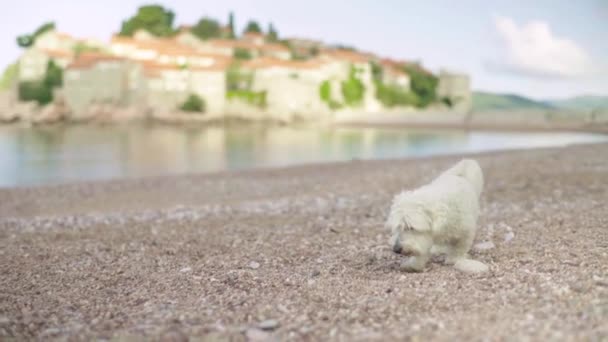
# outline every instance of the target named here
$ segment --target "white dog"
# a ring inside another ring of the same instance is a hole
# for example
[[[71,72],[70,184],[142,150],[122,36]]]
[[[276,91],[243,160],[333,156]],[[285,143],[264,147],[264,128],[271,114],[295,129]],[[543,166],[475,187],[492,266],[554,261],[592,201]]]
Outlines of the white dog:
[[[411,272],[421,272],[432,255],[439,254],[446,254],[446,264],[452,264],[459,270],[470,273],[485,272],[488,268],[485,264],[469,259],[467,255],[475,237],[479,212],[479,200],[483,185],[483,174],[479,165],[475,160],[464,159],[443,173],[429,184],[412,191],[404,191],[394,197],[386,225],[392,232],[390,243],[394,252],[410,256],[401,266],[405,270]]]

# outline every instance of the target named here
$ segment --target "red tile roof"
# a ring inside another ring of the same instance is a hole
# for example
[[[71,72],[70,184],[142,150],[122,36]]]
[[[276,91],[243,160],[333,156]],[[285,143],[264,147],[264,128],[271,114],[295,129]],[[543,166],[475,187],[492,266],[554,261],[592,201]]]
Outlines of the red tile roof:
[[[124,60],[123,58],[107,54],[90,52],[82,53],[72,62],[68,65],[67,69],[85,69],[90,68],[100,62],[105,61],[120,61]]]
[[[322,52],[322,55],[333,59],[351,62],[352,63],[365,63],[370,61],[373,57],[368,54],[347,50],[328,50]]]
[[[199,71],[208,71],[223,72],[227,69],[230,64],[230,61],[215,61],[213,65],[209,66],[182,66],[175,64],[162,64],[155,62],[145,62],[141,63],[145,75],[152,77],[157,77],[161,75],[162,71],[172,70],[175,71],[179,70],[192,71],[194,72]]]
[[[242,65],[243,68],[250,69],[258,69],[273,68],[304,69],[314,69],[318,68],[324,64],[324,61],[318,59],[314,59],[302,61],[285,60],[269,57],[263,57],[244,62]]]

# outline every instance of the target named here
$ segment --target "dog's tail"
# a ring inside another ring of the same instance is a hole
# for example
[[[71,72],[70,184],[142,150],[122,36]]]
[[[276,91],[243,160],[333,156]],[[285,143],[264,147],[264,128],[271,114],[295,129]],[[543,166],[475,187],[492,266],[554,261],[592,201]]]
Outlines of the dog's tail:
[[[470,159],[463,159],[455,165],[448,169],[443,174],[453,175],[462,177],[468,180],[472,184],[476,191],[479,197],[483,188],[484,183],[482,170],[477,161]]]

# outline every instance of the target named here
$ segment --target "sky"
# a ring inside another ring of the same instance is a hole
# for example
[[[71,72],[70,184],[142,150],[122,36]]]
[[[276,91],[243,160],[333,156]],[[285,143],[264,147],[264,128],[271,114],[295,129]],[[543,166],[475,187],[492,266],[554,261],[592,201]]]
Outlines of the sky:
[[[249,19],[255,19],[265,27],[272,21],[281,37],[297,37],[318,39],[326,42],[350,45],[388,57],[420,62],[435,73],[441,69],[468,73],[471,77],[473,89],[492,92],[514,93],[538,99],[556,99],[579,95],[608,95],[608,0],[538,0],[534,1],[434,0],[427,1],[393,0],[317,0],[295,1],[258,0],[250,1],[173,0],[153,2],[170,8],[176,12],[176,24],[195,24],[202,16],[211,16],[226,23],[229,11],[234,11],[237,29],[241,30]],[[0,68],[18,59],[21,52],[15,41],[16,36],[33,31],[44,22],[55,21],[59,31],[78,37],[90,37],[109,41],[111,35],[119,30],[122,21],[135,13],[139,6],[151,3],[146,1],[122,0],[86,1],[77,0],[20,0],[5,7],[0,25]]]

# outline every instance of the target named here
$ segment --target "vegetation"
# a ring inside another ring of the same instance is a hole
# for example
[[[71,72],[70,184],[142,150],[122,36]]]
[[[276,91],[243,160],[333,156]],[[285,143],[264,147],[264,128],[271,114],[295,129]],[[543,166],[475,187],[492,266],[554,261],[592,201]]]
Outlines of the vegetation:
[[[443,97],[442,99],[441,97],[441,102],[451,108],[454,104],[454,102],[451,98],[447,97]]]
[[[53,88],[62,86],[63,76],[63,70],[51,60],[50,60],[47,65],[46,73],[42,81],[34,81],[20,82],[18,90],[20,101],[36,101],[38,104],[43,105],[50,103],[53,99]]]
[[[199,38],[204,40],[212,38],[217,38],[221,36],[221,26],[217,20],[205,17],[199,20],[197,24],[193,28],[192,26],[191,32]]]
[[[406,65],[402,68],[410,77],[411,88],[418,98],[418,107],[425,107],[436,101],[436,90],[438,82],[438,78],[430,73],[426,72],[416,65]]]
[[[244,72],[240,69],[238,64],[234,64],[226,70],[226,82],[227,86],[226,97],[229,100],[237,99],[258,107],[262,108],[266,107],[266,98],[267,94],[266,91],[262,91],[256,92],[252,90],[253,74],[250,72]]]
[[[275,42],[279,40],[278,33],[274,27],[272,23],[270,23],[268,29],[268,31],[266,35],[266,39],[270,42]]]
[[[234,16],[233,12],[230,12],[229,17],[228,24],[229,30],[229,34],[228,38],[230,39],[234,39],[235,37],[234,17]]]
[[[138,29],[143,29],[156,36],[162,37],[171,36],[175,31],[173,24],[175,14],[170,10],[158,5],[146,5],[139,8],[135,16],[123,21],[121,29],[119,34],[123,36],[132,36]]]
[[[418,106],[419,102],[419,99],[416,93],[406,90],[401,87],[393,85],[386,85],[379,81],[375,81],[376,89],[376,97],[383,105],[387,107],[402,106]]]
[[[40,26],[34,33],[21,35],[17,37],[17,44],[21,47],[26,48],[32,46],[37,38],[42,34],[50,30],[55,29],[55,23],[49,22]]]
[[[253,77],[252,73],[246,72],[242,72],[238,64],[232,64],[226,71],[226,79],[227,91],[236,90],[250,89],[253,81]]]
[[[343,106],[338,102],[336,101],[331,98],[331,85],[329,80],[325,80],[325,81],[321,83],[319,90],[320,97],[322,101],[326,103],[329,107],[330,109],[335,110],[340,108]]]
[[[246,26],[244,33],[262,33],[262,30],[259,24],[255,21],[249,21]]]
[[[206,108],[206,104],[204,100],[199,96],[195,94],[190,94],[188,98],[186,100],[179,108],[183,111],[196,113],[196,112],[200,113],[205,112]]]
[[[52,60],[48,60],[47,67],[45,76],[43,82],[47,87],[52,88],[57,87],[61,87],[63,83],[63,70]]]
[[[373,61],[371,61],[370,64],[372,75],[373,80],[376,82],[382,82],[383,78],[383,72],[382,68],[377,62]]]
[[[319,91],[321,100],[327,103],[331,100],[331,85],[329,81],[330,80],[325,80],[320,86],[320,87]]]
[[[266,91],[257,92],[250,90],[229,90],[226,94],[228,100],[237,99],[243,100],[249,104],[262,108],[266,107],[267,104],[266,99]]]
[[[19,101],[34,101],[41,105],[45,105],[49,103],[53,100],[52,88],[47,87],[43,82],[35,81],[25,81],[19,83],[18,91],[19,93]]]
[[[240,60],[247,60],[252,59],[252,56],[249,50],[241,48],[236,48],[234,51],[233,56],[235,59]]]
[[[349,73],[349,78],[341,83],[341,88],[343,97],[346,105],[353,107],[358,106],[362,103],[363,97],[365,90],[363,83],[357,76],[358,71],[352,66]]]
[[[0,80],[0,90],[5,90],[10,88],[13,84],[17,78],[19,70],[19,66],[18,61],[7,66],[2,75],[2,77]]]

